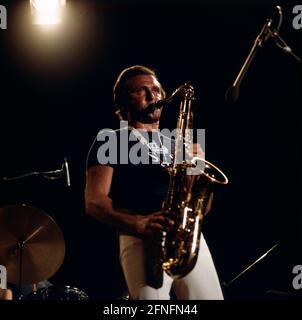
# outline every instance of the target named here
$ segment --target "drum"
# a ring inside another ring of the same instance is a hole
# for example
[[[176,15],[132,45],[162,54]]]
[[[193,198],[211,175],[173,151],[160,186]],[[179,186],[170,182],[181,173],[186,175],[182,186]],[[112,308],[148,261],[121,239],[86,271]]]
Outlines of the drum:
[[[48,286],[50,287],[40,289],[31,293],[31,294],[26,297],[26,300],[58,300],[62,301],[81,300],[88,300],[89,298],[87,294],[79,289],[74,287],[68,286]]]

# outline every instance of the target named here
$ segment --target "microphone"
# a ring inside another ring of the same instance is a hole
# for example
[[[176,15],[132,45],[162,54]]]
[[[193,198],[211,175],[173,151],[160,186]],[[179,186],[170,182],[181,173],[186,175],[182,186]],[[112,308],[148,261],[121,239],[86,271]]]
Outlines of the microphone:
[[[250,66],[252,62],[255,57],[258,47],[262,47],[262,44],[268,40],[272,34],[271,28],[272,20],[273,19],[267,19],[260,32],[257,36],[251,49],[245,61],[236,78],[234,82],[228,89],[226,92],[225,97],[226,101],[229,102],[233,103],[237,101],[239,97],[241,83]]]
[[[70,177],[69,168],[68,163],[66,158],[64,158],[64,162],[63,166],[65,171],[66,182],[66,186],[69,187],[71,186]]]

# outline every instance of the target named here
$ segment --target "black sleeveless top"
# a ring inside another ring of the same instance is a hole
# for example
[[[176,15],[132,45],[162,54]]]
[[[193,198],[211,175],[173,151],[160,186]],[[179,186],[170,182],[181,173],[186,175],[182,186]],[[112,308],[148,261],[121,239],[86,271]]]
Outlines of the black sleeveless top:
[[[104,129],[100,131],[90,149],[87,159],[87,169],[92,166],[103,165],[111,166],[114,170],[111,188],[109,196],[113,201],[114,206],[126,209],[134,212],[138,214],[147,214],[161,210],[163,201],[165,200],[168,189],[169,179],[169,175],[166,169],[168,163],[171,163],[171,151],[174,147],[174,140],[165,136],[158,131],[154,132],[148,132],[139,130],[135,130],[136,134],[133,134],[133,130],[126,128],[117,130]],[[142,135],[143,138],[139,140]]]

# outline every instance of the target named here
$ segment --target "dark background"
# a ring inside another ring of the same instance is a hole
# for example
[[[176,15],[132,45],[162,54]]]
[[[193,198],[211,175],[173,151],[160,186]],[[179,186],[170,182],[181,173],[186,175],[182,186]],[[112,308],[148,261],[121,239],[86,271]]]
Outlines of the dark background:
[[[20,175],[32,171],[54,170],[61,167],[64,156],[69,160],[72,187],[67,189],[64,178],[53,181],[35,177],[0,184],[0,205],[26,203],[41,209],[54,218],[64,233],[67,253],[62,268],[49,280],[55,284],[72,285],[85,291],[94,299],[117,299],[126,289],[118,261],[116,236],[113,229],[85,216],[83,199],[85,179],[85,161],[88,150],[99,129],[106,127],[118,127],[112,109],[112,88],[117,74],[124,68],[134,64],[143,64],[156,69],[160,79],[169,94],[182,83],[189,82],[195,87],[197,98],[195,104],[195,128],[206,128],[206,157],[226,173],[230,180],[229,185],[217,191],[212,212],[206,219],[204,229],[221,281],[226,283],[278,242],[278,247],[240,278],[224,289],[226,299],[245,299],[290,298],[301,292],[292,288],[293,266],[301,263],[301,156],[299,107],[301,109],[301,65],[292,57],[278,49],[271,38],[259,51],[242,84],[240,98],[236,104],[225,103],[225,91],[235,78],[256,37],[267,18],[272,16],[276,4],[283,5],[284,19],[280,33],[297,55],[301,57],[301,31],[292,27],[294,1],[213,1],[67,1],[68,14],[63,24],[49,31],[31,24],[28,1],[0,1],[8,10],[8,30],[0,30],[0,104],[1,138],[0,177]],[[173,128],[176,124],[177,108],[164,111],[162,127]],[[277,295],[270,290],[282,292]]]

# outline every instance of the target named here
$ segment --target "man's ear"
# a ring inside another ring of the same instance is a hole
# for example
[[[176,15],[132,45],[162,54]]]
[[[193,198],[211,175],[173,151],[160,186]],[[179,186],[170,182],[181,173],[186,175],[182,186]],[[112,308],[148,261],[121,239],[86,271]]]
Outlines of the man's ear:
[[[115,115],[118,117],[119,121],[127,120],[128,109],[124,107],[122,107],[115,105],[115,110],[116,108]]]
[[[119,109],[118,108],[115,112],[115,114],[118,118],[119,121],[123,121],[124,120],[122,114],[121,110]]]

